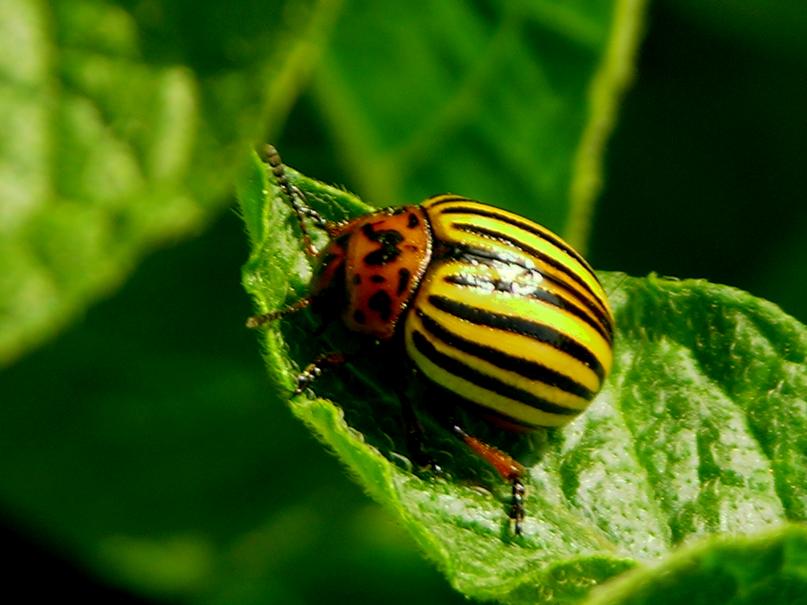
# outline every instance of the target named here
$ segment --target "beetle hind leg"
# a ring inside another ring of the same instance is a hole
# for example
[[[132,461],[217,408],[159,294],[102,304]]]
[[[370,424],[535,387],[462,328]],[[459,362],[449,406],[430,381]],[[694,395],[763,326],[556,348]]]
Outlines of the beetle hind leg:
[[[525,515],[524,502],[525,488],[522,479],[526,469],[510,455],[468,434],[460,426],[454,425],[451,430],[459,438],[476,454],[491,465],[505,481],[509,482],[511,486],[511,498],[508,515],[513,525],[513,531],[515,535],[522,535],[522,526]]]
[[[512,521],[514,534],[519,536],[522,535],[522,526],[525,515],[524,503],[523,501],[525,492],[525,488],[520,476],[514,476],[511,480],[511,501],[508,516]]]

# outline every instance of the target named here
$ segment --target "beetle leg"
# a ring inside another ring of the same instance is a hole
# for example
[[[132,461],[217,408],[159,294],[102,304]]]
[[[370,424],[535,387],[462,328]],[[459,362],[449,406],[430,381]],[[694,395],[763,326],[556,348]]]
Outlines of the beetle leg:
[[[426,452],[424,448],[424,431],[411,402],[408,397],[401,397],[401,410],[403,423],[404,435],[408,452],[413,462],[422,469],[428,469],[437,473],[441,473],[442,469]]]
[[[281,318],[310,306],[311,302],[311,298],[303,298],[281,309],[266,313],[249,317],[246,322],[247,328],[257,328],[265,324]]]
[[[345,354],[338,352],[329,352],[317,356],[298,376],[296,380],[297,384],[292,396],[300,395],[315,380],[320,376],[325,369],[336,367],[343,365],[347,362],[347,358]]]
[[[513,530],[515,535],[522,535],[522,525],[525,514],[523,499],[525,492],[525,488],[518,474],[511,479],[511,503],[508,515],[513,522]]]
[[[521,479],[525,471],[522,465],[506,453],[469,435],[458,426],[454,425],[452,429],[455,435],[459,438],[475,453],[491,465],[500,474],[502,478],[511,484],[511,500],[508,515],[513,522],[514,532],[517,536],[522,534],[522,524],[525,514],[523,501],[525,489]]]

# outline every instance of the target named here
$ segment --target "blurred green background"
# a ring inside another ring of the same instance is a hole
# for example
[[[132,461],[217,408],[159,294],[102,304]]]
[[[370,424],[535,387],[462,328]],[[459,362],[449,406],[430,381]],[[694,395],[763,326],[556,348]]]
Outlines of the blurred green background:
[[[238,282],[247,251],[241,220],[229,209],[195,238],[152,253],[116,293],[95,306],[59,336],[3,372],[0,388],[0,510],[3,516],[2,544],[14,561],[3,577],[29,595],[57,589],[64,598],[134,603],[149,599],[180,603],[191,593],[206,603],[310,603],[315,602],[458,603],[464,601],[418,553],[406,535],[351,482],[344,471],[279,402],[266,399],[267,384],[255,337],[242,327],[251,307]],[[807,12],[799,2],[755,3],[666,0],[651,4],[634,85],[626,97],[606,155],[605,186],[597,204],[588,256],[594,267],[642,275],[652,271],[676,277],[699,277],[736,286],[773,301],[804,322],[807,318],[804,288],[807,283],[807,206],[804,193],[807,175]],[[287,163],[308,175],[367,194],[377,179],[346,171],[339,137],[326,127],[317,95],[303,90],[276,141]],[[87,535],[109,535],[99,546],[83,541]],[[442,182],[442,188],[462,192],[462,182]],[[378,95],[401,96],[401,91],[387,90]],[[188,405],[200,413],[189,419]]]

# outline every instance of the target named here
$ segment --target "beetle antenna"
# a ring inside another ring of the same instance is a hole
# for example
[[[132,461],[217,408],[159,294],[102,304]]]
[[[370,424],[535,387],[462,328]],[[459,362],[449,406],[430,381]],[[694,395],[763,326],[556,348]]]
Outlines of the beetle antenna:
[[[304,219],[308,218],[312,220],[316,226],[329,231],[328,222],[323,219],[321,215],[308,206],[304,193],[289,181],[284,165],[277,149],[272,144],[267,144],[264,149],[264,161],[269,165],[276,182],[289,202],[296,216],[302,234],[304,250],[308,256],[313,257],[318,255],[313,243]]]

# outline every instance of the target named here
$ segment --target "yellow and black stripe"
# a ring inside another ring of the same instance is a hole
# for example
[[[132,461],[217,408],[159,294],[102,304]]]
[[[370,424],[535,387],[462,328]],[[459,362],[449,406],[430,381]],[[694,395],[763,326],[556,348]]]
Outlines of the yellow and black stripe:
[[[405,327],[407,353],[427,378],[510,426],[525,429],[565,424],[582,411],[599,390],[612,365],[613,322],[604,291],[588,263],[558,236],[540,226],[514,214],[457,196],[446,195],[428,199],[423,205],[432,228],[436,252],[408,314]]]

